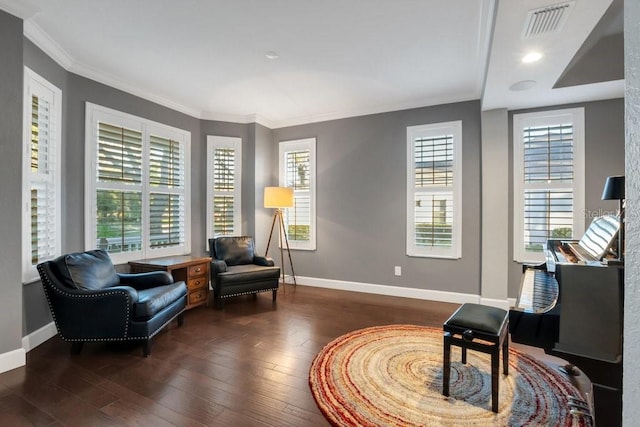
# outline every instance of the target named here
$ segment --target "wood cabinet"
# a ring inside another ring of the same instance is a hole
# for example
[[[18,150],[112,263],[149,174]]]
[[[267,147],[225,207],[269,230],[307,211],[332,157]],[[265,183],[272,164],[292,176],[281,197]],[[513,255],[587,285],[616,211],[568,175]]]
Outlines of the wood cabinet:
[[[175,281],[184,281],[188,288],[188,292],[187,309],[206,304],[208,300],[209,284],[209,271],[211,260],[209,257],[197,257],[189,255],[139,260],[129,262],[130,268],[132,273],[146,272],[151,271],[166,271],[172,274]]]

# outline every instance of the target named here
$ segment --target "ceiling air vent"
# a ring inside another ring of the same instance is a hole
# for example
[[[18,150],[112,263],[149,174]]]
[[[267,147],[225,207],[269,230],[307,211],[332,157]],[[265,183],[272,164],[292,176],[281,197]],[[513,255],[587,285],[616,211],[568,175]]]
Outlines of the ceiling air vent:
[[[570,10],[574,3],[574,0],[562,3],[548,6],[532,10],[528,12],[523,32],[523,39],[529,39],[538,37],[552,33],[559,32],[562,28],[568,17]]]

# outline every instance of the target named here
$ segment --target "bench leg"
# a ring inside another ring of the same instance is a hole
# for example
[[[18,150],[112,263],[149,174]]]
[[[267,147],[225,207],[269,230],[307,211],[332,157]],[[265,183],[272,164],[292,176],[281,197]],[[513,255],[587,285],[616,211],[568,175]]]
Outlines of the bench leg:
[[[491,352],[491,379],[492,401],[492,411],[496,413],[498,412],[499,381],[499,374],[500,352],[500,347],[497,343]]]
[[[450,368],[450,362],[451,344],[450,340],[452,335],[448,332],[444,332],[444,343],[443,366],[443,396],[449,396]]]

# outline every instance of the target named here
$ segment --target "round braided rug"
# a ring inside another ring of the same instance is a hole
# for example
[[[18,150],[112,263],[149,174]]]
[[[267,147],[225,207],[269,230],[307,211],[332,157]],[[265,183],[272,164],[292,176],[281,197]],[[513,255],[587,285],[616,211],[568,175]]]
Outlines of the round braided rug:
[[[586,420],[570,415],[566,395],[579,396],[578,391],[562,376],[530,357],[514,349],[509,350],[509,376],[504,376],[500,368],[499,410],[497,414],[491,411],[490,355],[468,349],[466,365],[461,364],[461,353],[458,347],[452,346],[450,397],[442,396],[442,368],[443,330],[413,325],[390,325],[357,330],[337,338],[322,349],[311,365],[309,377],[310,388],[318,407],[333,426],[446,426],[450,425],[557,426],[587,426]]]

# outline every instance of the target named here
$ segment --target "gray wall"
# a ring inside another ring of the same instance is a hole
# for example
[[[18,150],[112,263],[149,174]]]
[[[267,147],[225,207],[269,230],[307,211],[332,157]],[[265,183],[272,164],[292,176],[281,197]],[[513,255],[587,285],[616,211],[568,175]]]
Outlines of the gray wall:
[[[22,165],[23,67],[23,24],[21,20],[0,10],[0,52],[2,52],[2,66],[0,66],[0,107],[3,111],[0,115],[0,184],[1,188],[0,219],[0,278],[0,338],[0,355],[22,348],[21,340],[22,336],[21,323],[22,318],[21,259],[21,247]]]
[[[593,218],[607,212],[616,212],[618,204],[614,201],[602,201],[601,196],[606,177],[612,175],[625,175],[625,169],[624,159],[625,155],[624,99],[619,99],[609,100],[525,110],[521,110],[509,112],[510,159],[512,159],[513,135],[513,115],[521,113],[579,107],[585,107],[585,228],[589,225]],[[518,293],[522,269],[521,264],[511,261],[509,271],[509,297],[515,298]],[[511,214],[509,225],[510,229],[509,240],[510,249],[509,254],[510,260],[513,260],[513,217]],[[510,196],[510,206],[513,206],[513,197]],[[510,176],[513,177],[513,168],[511,167]],[[513,194],[511,184],[509,195]]]
[[[626,175],[627,231],[626,238],[625,299],[623,396],[623,425],[628,426],[636,426],[640,417],[640,351],[640,285],[640,216],[640,177],[638,165],[640,164],[640,1],[626,1],[624,6],[625,22],[625,63],[626,143]]]
[[[274,165],[277,169],[278,141],[316,137],[317,165],[317,251],[294,250],[293,259],[296,275],[328,279],[465,293],[479,295],[480,289],[480,101],[465,102],[364,116],[277,129],[273,130],[274,146],[273,151]],[[406,256],[406,126],[444,122],[462,119],[463,130],[462,167],[462,258],[457,260],[411,257]],[[395,265],[402,266],[402,277],[393,276]]]

